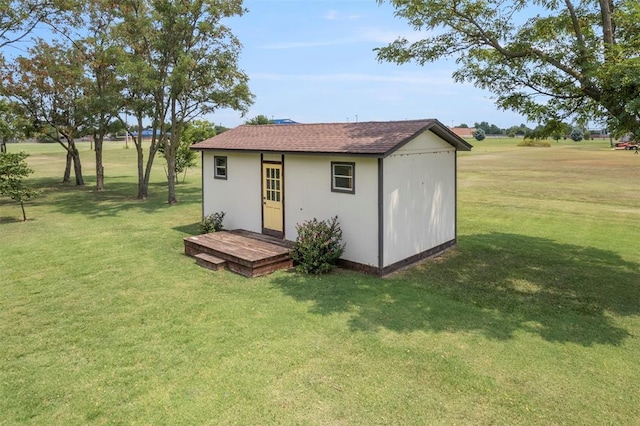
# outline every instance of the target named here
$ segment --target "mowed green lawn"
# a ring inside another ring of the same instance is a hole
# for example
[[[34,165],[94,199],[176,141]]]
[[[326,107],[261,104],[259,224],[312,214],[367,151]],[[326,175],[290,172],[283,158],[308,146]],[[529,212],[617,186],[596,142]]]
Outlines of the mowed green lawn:
[[[9,151],[27,150],[29,165],[37,171],[26,181],[43,191],[43,196],[27,204],[28,223],[21,223],[19,205],[0,198],[0,424],[475,424],[638,424],[640,408],[640,155],[608,149],[608,142],[552,142],[552,148],[517,148],[515,140],[476,141],[474,151],[459,156],[459,247],[440,258],[383,279],[342,271],[316,278],[285,271],[250,280],[225,271],[213,272],[201,268],[183,254],[182,237],[196,233],[201,212],[200,171],[192,169],[178,189],[179,206],[166,206],[163,162],[158,160],[148,202],[135,201],[135,151],[109,142],[105,152],[106,192],[94,193],[93,157],[87,143],[81,147],[88,185],[84,188],[60,185],[65,153],[55,145],[9,145]]]

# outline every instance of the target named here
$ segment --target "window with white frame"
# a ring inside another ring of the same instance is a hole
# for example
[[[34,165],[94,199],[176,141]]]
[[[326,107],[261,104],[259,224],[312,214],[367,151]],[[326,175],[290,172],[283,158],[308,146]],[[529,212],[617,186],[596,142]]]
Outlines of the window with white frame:
[[[355,193],[355,163],[351,162],[331,162],[331,190],[334,192]]]
[[[227,172],[227,156],[214,156],[214,179],[222,179],[226,180],[228,175]]]

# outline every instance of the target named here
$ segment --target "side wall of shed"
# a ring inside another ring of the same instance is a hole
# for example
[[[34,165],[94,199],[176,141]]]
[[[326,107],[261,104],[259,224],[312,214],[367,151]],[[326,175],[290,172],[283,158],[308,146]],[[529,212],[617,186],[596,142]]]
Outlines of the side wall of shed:
[[[456,239],[456,149],[431,132],[427,130],[383,160],[383,251],[384,267],[391,265]]]

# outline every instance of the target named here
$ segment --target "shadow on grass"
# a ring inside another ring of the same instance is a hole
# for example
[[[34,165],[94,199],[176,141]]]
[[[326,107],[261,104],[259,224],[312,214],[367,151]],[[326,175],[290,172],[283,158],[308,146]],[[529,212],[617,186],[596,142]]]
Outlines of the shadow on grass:
[[[78,186],[72,183],[64,184],[57,180],[49,178],[30,180],[30,186],[41,191],[43,196],[29,201],[30,205],[48,205],[55,211],[66,214],[82,214],[93,217],[116,216],[121,213],[131,210],[141,211],[151,213],[168,206],[167,199],[167,182],[153,182],[149,184],[149,196],[147,200],[137,200],[135,197],[137,193],[137,183],[123,180],[131,177],[111,177],[105,182],[105,191],[97,192],[93,183],[82,186]],[[179,204],[201,203],[201,189],[195,186],[178,184],[175,189]]]
[[[518,332],[536,333],[546,341],[575,343],[586,346],[597,344],[617,345],[632,334],[615,322],[614,316],[637,315],[640,311],[640,287],[638,280],[640,265],[623,260],[618,254],[597,249],[557,243],[546,239],[499,233],[461,237],[458,249],[439,259],[427,262],[387,279],[379,279],[342,271],[325,277],[309,277],[294,273],[274,278],[273,282],[285,293],[298,300],[314,302],[312,312],[324,315],[342,312],[351,313],[350,327],[354,330],[374,332],[381,328],[402,332],[421,330],[435,332],[476,332],[495,339],[509,340]]]
[[[191,224],[175,227],[172,228],[172,229],[187,235],[197,235],[201,233],[200,228],[200,222],[196,222]]]
[[[20,223],[24,222],[21,217],[18,216],[21,214],[20,207],[20,205],[16,203],[17,209],[16,215],[15,217],[9,216],[0,216],[0,224],[3,223],[16,223],[20,222]],[[29,218],[26,220],[29,221]]]

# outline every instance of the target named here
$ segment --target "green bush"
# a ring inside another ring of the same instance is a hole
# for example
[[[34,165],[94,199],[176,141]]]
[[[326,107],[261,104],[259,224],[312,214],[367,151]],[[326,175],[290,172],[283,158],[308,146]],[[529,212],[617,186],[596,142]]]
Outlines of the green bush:
[[[484,130],[481,128],[480,128],[473,132],[473,134],[474,138],[478,141],[480,141],[484,140],[486,135]]]
[[[297,264],[296,269],[302,272],[310,274],[319,274],[331,271],[344,251],[346,245],[342,241],[342,231],[339,225],[337,216],[325,221],[319,221],[315,218],[296,225],[296,230],[298,235],[291,254],[293,259]]]
[[[225,212],[217,212],[203,218],[200,224],[200,230],[202,234],[217,232],[223,229],[223,220],[225,216]]]
[[[517,146],[536,147],[550,147],[551,145],[549,142],[545,141],[530,139],[525,139],[523,140],[517,144]]]
[[[570,136],[570,137],[573,141],[578,142],[582,140],[584,135],[583,131],[577,128],[575,128],[571,131]]]
[[[39,192],[28,187],[23,184],[22,179],[34,172],[28,167],[25,160],[29,155],[23,152],[17,153],[0,153],[0,196],[7,196],[20,204],[22,211],[23,221],[27,220],[24,204],[27,201],[40,195]]]

